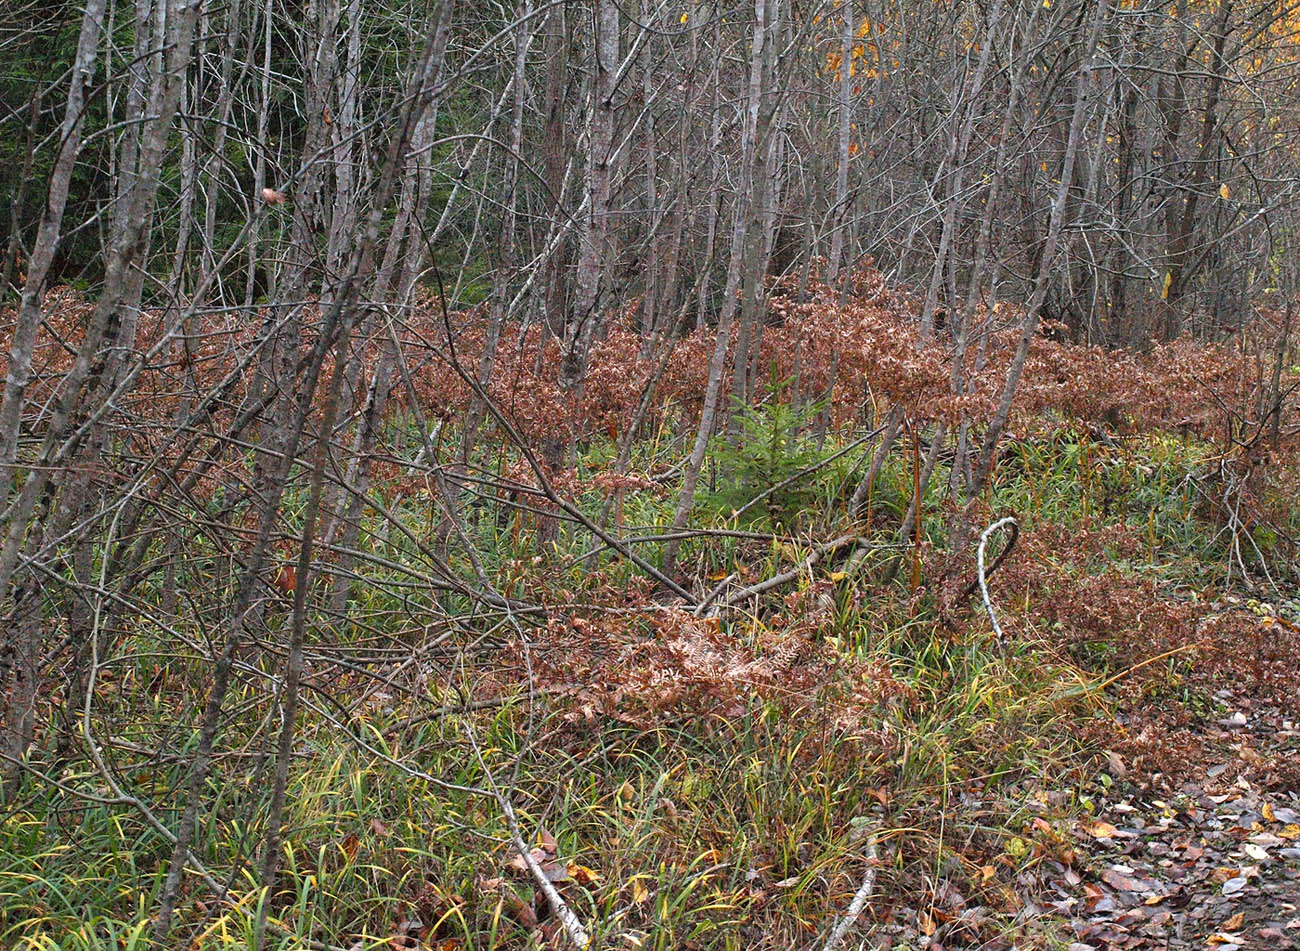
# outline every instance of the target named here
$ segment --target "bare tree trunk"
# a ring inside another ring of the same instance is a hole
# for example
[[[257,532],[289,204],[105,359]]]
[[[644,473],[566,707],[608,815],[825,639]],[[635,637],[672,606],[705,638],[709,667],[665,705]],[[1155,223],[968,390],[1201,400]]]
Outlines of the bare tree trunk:
[[[688,522],[709,440],[713,431],[721,394],[732,328],[737,310],[737,292],[750,230],[749,221],[758,202],[751,202],[747,194],[737,197],[731,253],[721,314],[708,367],[708,374],[700,421],[692,449],[684,470],[683,482],[672,524],[674,531],[684,528]],[[768,29],[767,0],[754,0],[755,17],[751,50],[749,92],[740,161],[747,170],[747,182],[752,183],[756,167],[764,183],[767,177],[761,175],[762,161],[758,156],[759,150],[758,134],[766,76],[766,49]],[[674,538],[666,542],[663,552],[664,572],[671,575],[674,571],[680,541]]]
[[[764,99],[775,99],[773,86],[776,47],[781,25],[780,0],[766,0],[762,5],[760,27],[767,36],[756,56],[760,76],[756,88],[751,74],[750,121],[754,128],[754,160],[746,165],[746,181],[749,200],[742,259],[746,265],[741,292],[740,319],[733,361],[732,402],[738,408],[748,404],[752,396],[751,365],[758,325],[761,320],[766,297],[764,281],[775,218],[774,209],[768,206],[774,196],[774,181],[777,171],[778,153],[775,133],[778,125],[777,118],[781,110],[776,102],[765,103]],[[760,14],[760,4],[755,3],[756,19]]]
[[[1165,315],[1163,334],[1165,339],[1173,339],[1182,331],[1182,317],[1180,308],[1188,283],[1193,275],[1189,259],[1192,239],[1198,219],[1198,200],[1210,179],[1211,155],[1218,135],[1218,106],[1225,70],[1224,53],[1227,39],[1232,31],[1230,25],[1233,3],[1229,0],[1221,5],[1218,29],[1214,41],[1212,71],[1209,79],[1203,118],[1201,138],[1190,181],[1186,188],[1182,211],[1169,252],[1169,263],[1163,292]]]
[[[350,571],[361,528],[364,496],[369,486],[375,446],[387,409],[396,361],[394,335],[384,328],[384,340],[358,424],[346,470],[346,485],[336,487],[345,496],[341,503],[332,492],[329,499],[330,510],[339,510],[323,534],[323,544],[328,547],[339,533],[337,569],[329,609],[336,618],[344,618],[351,589]],[[396,271],[399,304],[403,310],[409,303],[418,272],[425,257],[424,223],[428,210],[431,187],[429,171],[422,163],[407,170],[395,222],[371,293],[382,310],[381,320],[389,320],[388,300]],[[417,125],[411,140],[412,153],[421,154],[432,140],[437,108],[436,102]],[[443,62],[450,33],[450,18],[443,18],[434,36],[434,54],[438,62]],[[360,378],[359,366],[364,354],[358,349],[356,378]]]
[[[259,951],[265,946],[265,931],[269,907],[274,897],[282,849],[283,813],[297,721],[307,622],[307,596],[312,573],[312,561],[317,524],[320,516],[326,463],[345,370],[339,346],[316,441],[314,462],[309,493],[300,540],[294,587],[290,639],[279,701],[281,727],[278,740],[270,807],[262,857],[261,886],[264,891],[263,900],[259,903],[254,928],[254,950]],[[346,338],[346,332],[340,336],[340,345]]]
[[[588,136],[587,211],[582,224],[575,275],[575,293],[571,317],[565,333],[558,382],[561,392],[576,393],[586,375],[589,348],[598,322],[597,308],[609,223],[615,118],[614,103],[618,73],[620,40],[620,12],[616,0],[596,0],[593,45],[593,76],[588,117]]]
[[[271,111],[271,61],[274,0],[266,0],[262,13],[263,24],[262,41],[262,61],[260,69],[260,92],[255,151],[253,201],[261,200],[267,186],[268,125]],[[247,268],[245,281],[244,308],[251,308],[256,296],[260,255],[261,224],[259,220],[248,240]],[[266,276],[267,293],[273,292],[278,284],[278,269]]]
[[[516,264],[514,240],[519,183],[519,156],[523,150],[524,109],[527,91],[525,70],[527,53],[534,35],[531,23],[522,37],[518,37],[512,82],[513,99],[510,132],[510,154],[506,160],[505,200],[497,244],[498,266],[494,276],[487,330],[477,370],[478,382],[485,390],[489,383],[501,331],[507,317],[506,311],[510,284]],[[476,392],[472,397],[464,428],[459,456],[462,465],[469,465],[486,409],[482,399]],[[522,16],[532,15],[532,0],[524,0]]]
[[[439,91],[437,83],[441,65],[435,40],[440,26],[450,14],[451,0],[444,0],[435,12],[436,24],[415,69],[377,187],[371,212],[351,257],[346,276],[322,322],[321,333],[311,351],[296,389],[296,407],[283,435],[283,452],[263,491],[254,540],[226,615],[229,619],[221,653],[214,666],[213,682],[202,716],[198,743],[189,771],[185,805],[180,818],[153,932],[155,942],[167,944],[179,895],[179,886],[195,835],[204,790],[211,765],[236,653],[243,639],[245,623],[261,578],[287,479],[315,401],[317,386],[327,352],[344,344],[358,317],[357,299],[362,282],[370,276],[385,212],[402,178],[412,135]]]
[[[857,26],[852,0],[843,0],[840,7],[843,24],[841,40],[838,115],[838,139],[836,152],[837,162],[831,219],[832,235],[826,270],[826,282],[834,287],[839,280],[841,261],[844,249],[844,235],[848,212],[848,175],[850,158],[852,102],[852,81],[855,71],[854,43]]]
[[[23,402],[30,376],[35,344],[50,268],[60,241],[62,224],[73,173],[80,155],[87,97],[94,80],[102,25],[105,14],[105,0],[87,0],[71,73],[58,150],[51,171],[46,200],[36,238],[31,251],[20,304],[11,342],[8,371],[0,411],[0,467],[5,469],[5,480],[13,479],[15,474],[11,467],[16,458]]]
[[[968,489],[968,500],[974,500],[982,491],[991,471],[997,444],[1003,432],[1039,319],[1064,221],[1064,213],[1091,97],[1098,40],[1109,11],[1109,0],[1100,0],[1093,14],[1087,44],[1081,52],[1081,64],[1076,84],[1075,99],[1060,179],[1053,204],[1046,237],[1032,294],[1027,304],[1017,349],[1007,374],[997,408],[983,440],[972,484]]]
[[[59,467],[89,444],[93,453],[104,433],[99,425],[71,427],[75,416],[84,410],[87,385],[111,388],[131,348],[141,283],[136,262],[146,255],[154,200],[159,183],[157,175],[138,177],[128,170],[129,185],[122,196],[106,255],[104,283],[73,363],[62,383],[62,392],[49,418],[41,450],[10,506],[0,558],[0,604],[11,592],[15,597],[15,615],[40,616],[39,586],[29,572],[15,583],[20,551],[25,544],[36,552],[79,511],[89,477],[87,469],[80,466],[62,500],[46,490]],[[158,46],[162,49],[147,96],[133,100],[139,134],[137,168],[151,170],[160,166],[190,60],[198,3],[170,0],[159,18]],[[31,619],[6,635],[0,654],[0,687],[9,699],[0,733],[18,741],[28,737],[32,702],[26,686],[20,684],[17,696],[10,693],[10,669],[30,670],[37,661],[23,653],[39,649],[38,624]],[[52,516],[42,530],[28,531],[40,502]]]

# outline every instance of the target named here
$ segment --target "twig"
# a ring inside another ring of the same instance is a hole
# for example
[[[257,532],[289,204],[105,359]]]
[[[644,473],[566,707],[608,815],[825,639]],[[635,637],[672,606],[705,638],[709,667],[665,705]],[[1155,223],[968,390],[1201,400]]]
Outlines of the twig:
[[[1014,516],[1007,516],[988,526],[981,535],[977,556],[977,565],[979,585],[984,603],[1000,648],[1004,645],[1004,636],[991,601],[987,584],[987,577],[985,569],[985,552],[988,541],[992,534],[1002,528],[1009,525],[1013,527],[1013,531],[1018,535],[1018,524]],[[1009,544],[1006,551],[1011,550]]]
[[[489,785],[486,792],[495,799],[509,829],[511,843],[527,867],[547,901],[553,915],[559,920],[571,942],[579,949],[585,949],[591,944],[591,937],[582,922],[567,904],[535,857],[524,837],[511,801],[506,792],[501,789],[490,771],[471,726],[466,722],[463,729]]]
[[[1013,520],[1007,542],[984,574],[985,579],[991,578],[1002,565],[1013,549],[1018,539],[1019,531],[1018,523]],[[958,600],[964,600],[972,595],[979,589],[980,581],[978,574],[963,591]]]
[[[403,731],[424,723],[432,721],[446,715],[455,714],[461,714],[503,705],[510,700],[506,697],[497,697],[483,700],[444,705],[422,714],[416,715],[386,728],[381,734],[384,739],[390,739]]]
[[[725,597],[719,605],[719,609],[731,606],[739,602],[795,580],[820,561],[846,547],[862,543],[864,539],[855,534],[848,534],[818,546],[792,569],[770,577],[760,582],[734,591]],[[695,611],[696,616],[704,616],[709,602],[717,594],[711,594]]]
[[[854,896],[845,914],[835,925],[822,947],[822,951],[834,951],[841,943],[866,906],[872,895],[878,871],[878,850],[877,833],[873,829],[868,838],[865,854],[866,870],[861,884]]]

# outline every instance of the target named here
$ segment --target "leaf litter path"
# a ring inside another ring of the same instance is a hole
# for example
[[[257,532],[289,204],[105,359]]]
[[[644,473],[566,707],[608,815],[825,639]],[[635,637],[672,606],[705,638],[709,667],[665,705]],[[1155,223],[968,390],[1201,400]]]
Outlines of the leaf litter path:
[[[1099,802],[1096,818],[1081,823],[1076,869],[1064,869],[1037,903],[1047,917],[1061,923],[1071,939],[1069,951],[1109,951],[1113,949],[1214,949],[1220,951],[1261,948],[1300,949],[1300,804],[1295,777],[1300,768],[1300,724],[1281,713],[1221,689],[1215,696],[1230,712],[1201,726],[1203,763],[1178,784],[1162,783],[1157,773],[1142,792]],[[1112,754],[1112,770],[1123,773],[1123,760]]]

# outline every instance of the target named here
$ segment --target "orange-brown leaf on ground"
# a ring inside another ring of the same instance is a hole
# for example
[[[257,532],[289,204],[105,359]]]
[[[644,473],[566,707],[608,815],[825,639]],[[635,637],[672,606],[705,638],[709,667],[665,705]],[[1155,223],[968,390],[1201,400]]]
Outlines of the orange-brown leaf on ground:
[[[354,860],[359,850],[359,837],[354,833],[349,833],[340,844],[341,849],[350,862]]]
[[[292,593],[296,589],[297,583],[296,571],[293,565],[287,564],[281,566],[275,578],[274,583],[277,588],[287,593]]]
[[[1083,826],[1086,832],[1095,839],[1107,839],[1113,837],[1119,829],[1111,823],[1098,819],[1090,819],[1083,822]]]
[[[526,874],[529,872],[529,867],[527,862],[522,855],[515,851],[505,863],[505,867],[514,871]],[[535,847],[530,850],[530,855],[534,860],[540,864],[546,863],[550,857],[543,849]]]
[[[523,899],[510,887],[506,886],[500,890],[506,910],[511,914],[520,925],[529,930],[538,926],[538,919],[532,904]]]

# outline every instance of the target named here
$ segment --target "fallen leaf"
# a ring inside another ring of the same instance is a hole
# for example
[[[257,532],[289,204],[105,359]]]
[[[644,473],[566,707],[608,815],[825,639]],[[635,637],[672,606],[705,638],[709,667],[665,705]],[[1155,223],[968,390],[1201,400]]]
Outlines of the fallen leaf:
[[[548,860],[542,864],[542,869],[547,879],[553,883],[562,883],[570,880],[571,878],[568,867],[560,863]]]
[[[287,593],[294,593],[297,584],[296,571],[293,565],[286,564],[281,566],[276,576],[274,583],[277,588]]]
[[[1222,926],[1223,932],[1231,932],[1240,930],[1244,923],[1244,912],[1239,911],[1228,919]]]
[[[1117,778],[1121,779],[1126,777],[1128,770],[1121,757],[1117,752],[1109,751],[1105,751],[1111,773]]]
[[[530,903],[524,901],[512,888],[506,887],[501,890],[504,903],[508,910],[523,927],[529,930],[537,927],[538,921],[536,914]]]
[[[933,919],[923,910],[919,912],[918,923],[922,933],[927,936],[932,936],[937,929],[937,926]]]
[[[519,872],[525,873],[529,872],[529,863],[516,851],[506,863],[506,867]],[[530,856],[539,863],[545,862],[549,857],[541,848],[534,848],[530,850]]]
[[[1135,880],[1117,868],[1111,868],[1104,871],[1101,876],[1102,881],[1119,891],[1133,892],[1138,890],[1139,886]]]
[[[1222,886],[1222,894],[1225,896],[1230,896],[1240,892],[1247,886],[1247,878],[1243,876],[1237,876],[1224,882]]]
[[[339,845],[349,861],[355,859],[359,849],[359,837],[355,834],[348,834]]]
[[[1116,826],[1102,820],[1097,819],[1095,820],[1085,820],[1084,825],[1086,831],[1092,836],[1097,839],[1104,839],[1113,837],[1118,830]]]

